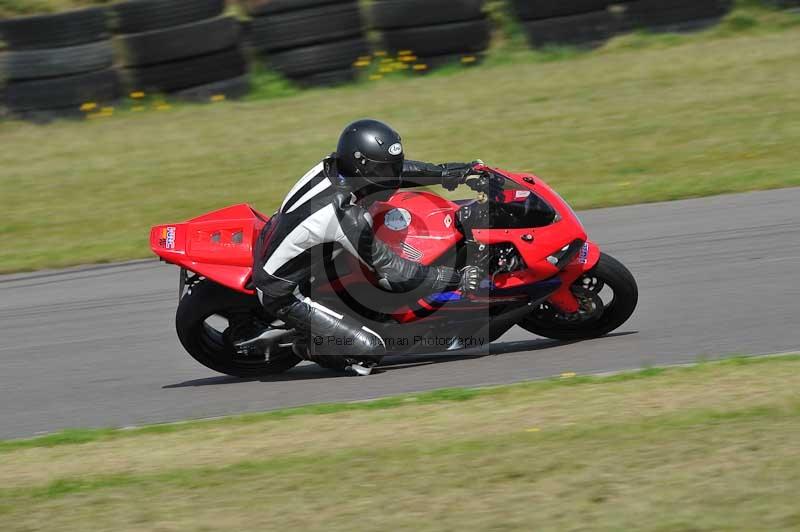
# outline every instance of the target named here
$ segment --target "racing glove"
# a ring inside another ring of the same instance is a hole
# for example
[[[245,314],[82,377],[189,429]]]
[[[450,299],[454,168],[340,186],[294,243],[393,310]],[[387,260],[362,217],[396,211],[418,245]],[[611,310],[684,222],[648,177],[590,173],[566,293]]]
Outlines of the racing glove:
[[[451,290],[458,290],[464,293],[474,291],[478,288],[483,274],[482,270],[475,266],[468,266],[459,270],[444,266],[435,269],[436,274],[436,278],[432,286],[432,291],[437,292]]]
[[[480,268],[476,266],[468,266],[461,269],[460,273],[461,277],[459,288],[463,293],[472,292],[478,289],[482,276],[482,272]]]
[[[452,191],[465,182],[466,178],[471,174],[475,163],[446,163],[441,165],[442,169],[442,186],[447,190]]]

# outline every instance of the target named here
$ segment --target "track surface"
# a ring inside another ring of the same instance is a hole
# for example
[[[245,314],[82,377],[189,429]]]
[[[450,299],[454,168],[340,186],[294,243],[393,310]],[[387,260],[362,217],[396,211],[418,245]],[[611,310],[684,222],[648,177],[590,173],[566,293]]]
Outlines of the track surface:
[[[177,298],[177,269],[150,261],[46,273],[0,277],[0,438],[22,437],[69,427],[121,426],[263,410],[308,403],[367,399],[383,395],[445,387],[482,385],[548,377],[565,372],[590,373],[686,362],[732,354],[766,353],[800,350],[800,285],[797,281],[800,248],[800,188],[585,212],[581,216],[593,239],[632,270],[640,285],[640,305],[633,319],[614,336],[581,343],[561,344],[535,338],[515,328],[495,345],[492,355],[478,358],[440,357],[390,358],[383,372],[366,378],[348,377],[313,366],[301,366],[281,377],[259,381],[243,381],[215,374],[192,361],[178,344],[172,324]]]

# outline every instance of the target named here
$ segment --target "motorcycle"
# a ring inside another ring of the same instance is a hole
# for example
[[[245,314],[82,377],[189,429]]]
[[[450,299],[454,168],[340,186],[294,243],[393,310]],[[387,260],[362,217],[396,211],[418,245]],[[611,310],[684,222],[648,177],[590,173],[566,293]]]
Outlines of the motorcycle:
[[[404,258],[428,265],[478,266],[486,275],[476,292],[388,293],[379,287],[371,271],[350,254],[326,244],[310,282],[302,292],[330,309],[359,316],[386,340],[387,354],[405,354],[487,346],[516,325],[535,335],[556,340],[580,340],[601,337],[627,322],[639,301],[637,283],[627,268],[590,241],[577,215],[565,201],[539,177],[528,173],[513,173],[478,163],[465,184],[477,193],[476,198],[452,201],[428,191],[402,190],[370,208],[376,236]],[[302,361],[292,350],[296,332],[266,312],[256,297],[252,282],[253,250],[269,217],[243,203],[203,215],[186,222],[153,226],[150,236],[151,250],[164,261],[180,267],[176,331],[185,350],[200,363],[217,372],[239,377],[255,377],[285,372]],[[348,340],[314,338],[316,342]]]

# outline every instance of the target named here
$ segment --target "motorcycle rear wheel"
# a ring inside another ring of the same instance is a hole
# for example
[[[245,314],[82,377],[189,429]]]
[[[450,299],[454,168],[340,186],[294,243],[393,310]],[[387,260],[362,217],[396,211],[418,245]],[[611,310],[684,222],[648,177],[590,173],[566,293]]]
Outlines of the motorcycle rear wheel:
[[[628,320],[636,308],[638,300],[638,287],[632,274],[624,265],[609,255],[602,253],[596,266],[573,284],[573,292],[581,292],[590,296],[588,299],[599,296],[605,286],[613,292],[613,297],[608,302],[603,301],[601,310],[593,315],[588,315],[584,318],[572,321],[568,318],[561,315],[547,303],[543,303],[533,312],[522,320],[518,325],[531,333],[547,338],[559,340],[580,340],[600,337],[618,328]]]
[[[232,345],[226,332],[233,324],[247,323],[258,318],[261,312],[260,304],[255,297],[239,293],[207,280],[203,280],[193,286],[190,291],[181,299],[176,315],[176,329],[181,344],[192,357],[205,366],[220,373],[243,378],[249,378],[279,374],[289,370],[301,361],[292,351],[290,346],[276,348],[263,359],[237,359]]]

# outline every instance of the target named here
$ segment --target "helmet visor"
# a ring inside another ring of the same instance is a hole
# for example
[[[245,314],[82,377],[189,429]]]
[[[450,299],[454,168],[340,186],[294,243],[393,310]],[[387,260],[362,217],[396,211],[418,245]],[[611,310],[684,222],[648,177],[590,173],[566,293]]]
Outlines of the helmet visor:
[[[382,188],[391,189],[397,189],[401,187],[402,182],[403,160],[391,162],[379,162],[366,159],[364,164],[360,166],[362,177],[374,184]]]

